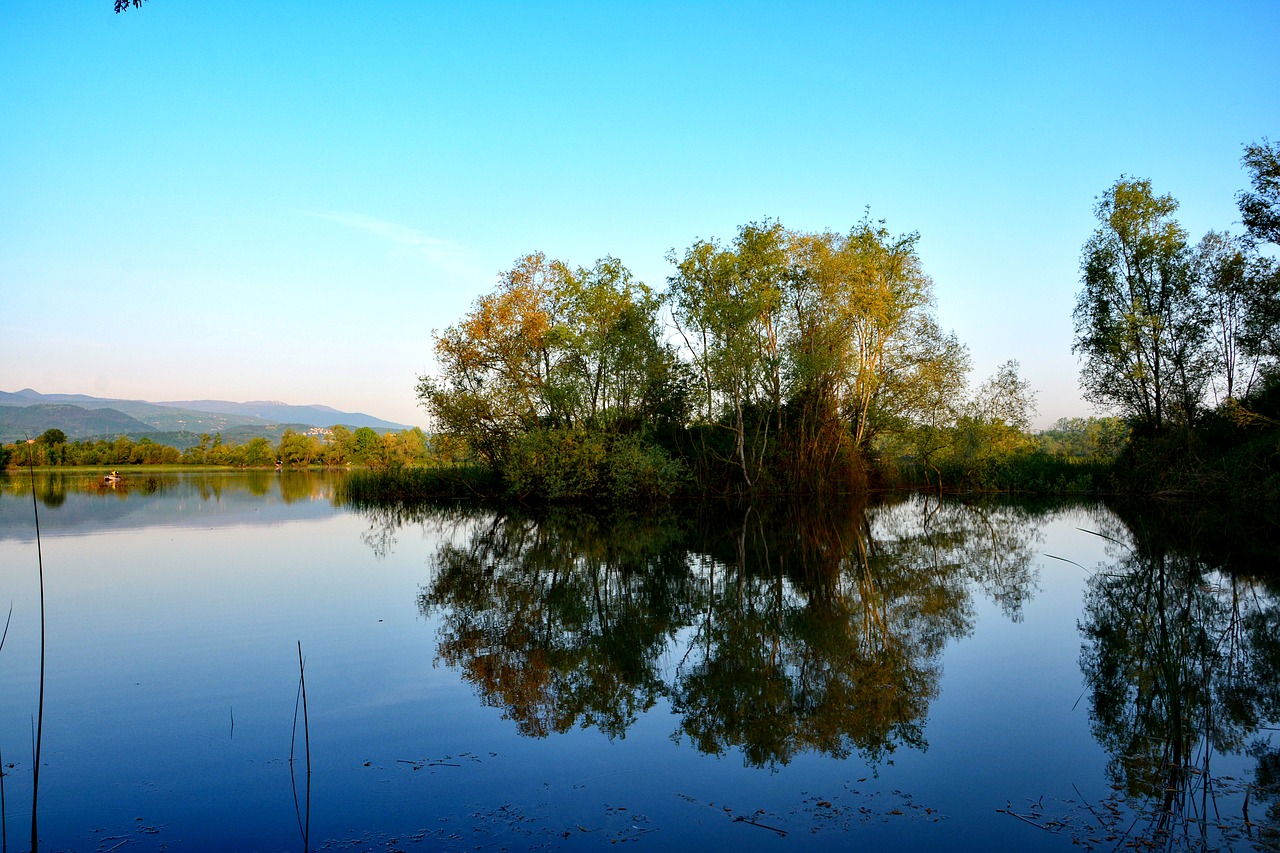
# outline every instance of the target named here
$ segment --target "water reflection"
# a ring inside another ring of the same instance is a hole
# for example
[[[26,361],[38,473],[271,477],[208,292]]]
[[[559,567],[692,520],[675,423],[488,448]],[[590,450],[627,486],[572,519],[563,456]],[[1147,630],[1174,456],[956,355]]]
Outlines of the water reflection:
[[[1110,561],[1091,576],[1080,630],[1084,639],[1080,663],[1088,684],[1094,735],[1111,756],[1107,775],[1124,797],[1133,824],[1130,834],[1148,844],[1203,849],[1261,832],[1264,843],[1280,843],[1274,829],[1280,814],[1275,776],[1277,751],[1266,736],[1268,722],[1280,719],[1280,596],[1275,579],[1224,571],[1224,555],[1171,532],[1194,527],[1193,519],[1171,525],[1167,519],[1123,512],[1095,531],[1111,540]],[[1212,773],[1214,755],[1251,752],[1259,762],[1254,786]],[[1267,830],[1255,822],[1259,811],[1266,811]],[[1250,800],[1254,805],[1254,820],[1249,817]]]
[[[330,514],[340,472],[318,471],[249,471],[154,471],[143,468],[123,470],[122,480],[107,483],[102,474],[71,470],[35,471],[34,477],[0,474],[0,499],[15,498],[30,505],[33,488],[37,500],[48,510],[46,534],[54,535],[180,524],[214,526],[271,524],[302,516],[320,518]],[[30,540],[34,536],[30,514],[0,514],[0,539]]]
[[[975,591],[985,593],[1015,620],[1035,587],[1034,544],[1037,529],[1025,511],[1009,506],[977,506],[914,499],[886,505],[828,504],[819,509],[749,507],[700,510],[695,516],[598,518],[578,512],[473,516],[461,510],[366,509],[372,523],[365,539],[377,550],[389,548],[397,526],[411,520],[455,526],[462,534],[441,544],[419,603],[424,614],[439,617],[438,660],[458,670],[485,704],[500,708],[524,735],[540,737],[581,725],[621,738],[642,712],[666,698],[680,721],[672,739],[686,739],[707,754],[739,750],[747,766],[779,766],[808,751],[843,757],[856,752],[874,763],[901,746],[924,749],[923,725],[940,680],[940,654],[947,643],[972,631]]]
[[[463,546],[444,544],[436,555],[434,579],[419,601],[424,612],[442,611],[437,658],[460,670],[486,704],[501,707],[524,735],[537,736],[566,731],[574,725],[591,726],[618,737],[665,691],[657,661],[674,633],[689,622],[689,580],[679,526],[663,523],[667,519],[625,520],[606,531],[598,520],[579,513],[558,513],[539,521],[519,516],[498,516],[477,527]]]
[[[31,493],[33,480],[37,499],[50,508],[63,505],[70,494],[128,499],[131,495],[156,495],[181,490],[194,491],[204,500],[218,500],[225,494],[244,494],[259,496],[278,493],[286,503],[332,497],[334,484],[342,472],[290,469],[283,471],[258,470],[236,471],[211,470],[189,471],[152,471],[142,468],[136,470],[124,469],[118,480],[108,481],[103,474],[68,469],[35,471],[33,475],[0,472],[0,494],[27,498]]]

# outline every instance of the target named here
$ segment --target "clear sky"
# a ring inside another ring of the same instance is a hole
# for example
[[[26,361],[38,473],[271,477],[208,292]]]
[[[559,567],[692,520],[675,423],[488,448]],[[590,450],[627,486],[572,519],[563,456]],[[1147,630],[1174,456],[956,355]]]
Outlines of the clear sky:
[[[701,237],[730,238],[739,224],[772,216],[791,228],[848,230],[868,209],[894,232],[918,231],[925,270],[934,278],[940,321],[971,348],[975,383],[1012,357],[1039,393],[1040,424],[1091,411],[1079,398],[1071,338],[1080,249],[1093,227],[1093,200],[1122,174],[1144,177],[1182,202],[1179,219],[1196,239],[1208,229],[1240,231],[1234,197],[1248,182],[1239,162],[1244,144],[1280,134],[1280,3],[764,3],[210,2],[155,0],[116,16],[110,0],[8,3],[0,20],[0,388],[157,400],[209,398],[317,403],[425,425],[413,393],[417,375],[433,370],[431,331],[454,323],[518,256],[537,250],[582,266],[610,253],[659,289],[671,271],[664,257]]]

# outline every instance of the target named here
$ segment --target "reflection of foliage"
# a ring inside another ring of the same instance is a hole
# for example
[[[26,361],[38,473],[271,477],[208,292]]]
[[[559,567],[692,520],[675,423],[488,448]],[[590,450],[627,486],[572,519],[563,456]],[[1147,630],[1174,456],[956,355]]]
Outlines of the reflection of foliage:
[[[68,470],[36,471],[35,488],[38,499],[51,508],[61,506],[71,494],[125,500],[131,495],[159,495],[182,489],[196,492],[202,501],[219,500],[228,495],[244,492],[257,496],[267,495],[277,490],[285,503],[331,497],[334,478],[326,472],[288,472],[256,471],[227,473],[204,471],[157,472],[137,467],[121,468],[119,481],[105,481],[103,473]],[[0,474],[0,494],[30,497],[32,486],[28,478]]]
[[[1252,789],[1255,799],[1254,812],[1261,812],[1265,815],[1263,824],[1259,828],[1259,837],[1267,849],[1280,849],[1280,748],[1266,741],[1258,741],[1250,751],[1257,760],[1257,768]],[[1249,816],[1247,810],[1244,817],[1248,820]]]
[[[675,686],[675,706],[685,714],[683,731],[709,753],[739,745],[750,764],[785,763],[799,752],[812,749],[843,757],[856,750],[874,761],[901,745],[925,748],[921,724],[936,693],[940,672],[936,662],[947,641],[970,631],[970,582],[986,589],[1014,619],[1034,585],[1027,518],[1016,511],[919,500],[867,509],[856,507],[778,517],[747,513],[730,548],[711,546],[725,568],[717,579],[714,562],[703,571],[705,612]]]
[[[312,499],[322,494],[327,494],[327,486],[331,480],[326,474],[313,471],[287,469],[273,476],[278,480],[281,499],[288,505],[299,501]],[[260,477],[269,482],[269,478],[273,475],[268,472],[250,472],[250,477],[253,481]]]
[[[455,526],[455,543],[440,546],[431,582],[421,591],[420,608],[441,615],[438,659],[460,670],[487,704],[503,709],[525,735],[542,736],[580,724],[620,738],[639,715],[665,695],[681,718],[680,731],[706,753],[740,749],[750,765],[785,763],[806,750],[846,757],[856,751],[875,760],[901,746],[924,748],[923,725],[940,673],[937,660],[947,642],[971,630],[970,583],[987,590],[1014,619],[1034,585],[1027,518],[1014,511],[936,502],[877,507],[829,504],[820,510],[746,508],[706,514],[691,526],[675,518],[599,518],[572,511],[543,517],[468,515],[460,510],[368,509],[374,549],[383,548],[399,523],[429,520]]]
[[[466,548],[445,545],[438,554],[436,582],[421,597],[423,610],[448,604],[440,634],[439,659],[464,671],[464,677],[479,688],[486,703],[504,708],[523,734],[538,736],[564,731],[579,722],[617,737],[664,692],[654,661],[678,625],[676,588],[683,582],[683,552],[676,545],[679,527],[618,518],[606,537],[595,518],[571,512],[540,523],[520,516],[496,517],[475,532]]]
[[[1243,752],[1263,723],[1280,718],[1280,602],[1272,589],[1221,573],[1198,553],[1166,549],[1158,539],[1142,536],[1131,546],[1122,541],[1123,531],[1112,530],[1115,563],[1092,575],[1084,616],[1081,666],[1092,688],[1092,716],[1095,735],[1112,756],[1109,772],[1115,785],[1133,799],[1146,801],[1136,808],[1152,841],[1164,842],[1191,826],[1201,833],[1217,829],[1228,839],[1232,833],[1215,814],[1226,789],[1209,771],[1213,753]]]
[[[751,510],[740,521],[730,554],[712,545],[720,560],[704,560],[698,578],[703,612],[675,680],[673,702],[683,717],[682,729],[703,752],[718,753],[740,746],[749,765],[786,763],[797,753],[812,749],[843,757],[857,749],[874,758],[902,743],[919,747],[925,745],[919,723],[936,691],[936,673],[909,620],[897,620],[884,583],[895,582],[881,570],[897,568],[891,561],[876,566],[867,548],[866,515],[859,511],[768,519]]]
[[[63,471],[42,471],[36,473],[34,487],[37,498],[46,506],[52,509],[62,506],[70,494],[86,494],[98,496],[110,496],[123,500],[131,493],[154,494],[170,491],[175,481],[171,478],[149,474],[145,475],[132,473],[117,481],[107,482],[102,474],[71,473]],[[32,480],[25,476],[18,477],[0,476],[0,494],[10,493],[16,496],[30,496],[32,488]]]

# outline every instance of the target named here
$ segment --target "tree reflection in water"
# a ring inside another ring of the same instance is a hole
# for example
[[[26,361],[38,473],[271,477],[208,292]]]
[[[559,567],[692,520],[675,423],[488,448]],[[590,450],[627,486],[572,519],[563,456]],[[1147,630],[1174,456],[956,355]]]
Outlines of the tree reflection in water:
[[[1223,571],[1224,557],[1199,550],[1193,542],[1174,542],[1156,533],[1151,519],[1138,518],[1126,525],[1116,522],[1097,532],[1110,540],[1110,562],[1091,575],[1083,620],[1081,665],[1091,692],[1093,734],[1111,755],[1108,771],[1115,788],[1124,795],[1129,836],[1149,845],[1169,848],[1206,849],[1244,838],[1272,846],[1280,842],[1274,828],[1277,822],[1276,751],[1263,736],[1267,723],[1280,719],[1280,599],[1275,586],[1241,571]],[[1211,774],[1214,754],[1249,751],[1259,762],[1254,786]],[[1108,804],[1112,814],[1121,815],[1116,803]]]
[[[440,616],[438,660],[458,669],[487,705],[501,708],[523,734],[540,737],[581,725],[621,738],[639,715],[665,697],[681,721],[673,739],[687,738],[704,753],[740,750],[749,766],[783,765],[805,751],[878,760],[900,746],[926,748],[922,727],[940,677],[939,657],[947,641],[970,632],[973,620],[973,589],[983,590],[1015,620],[1036,582],[1032,549],[1035,527],[1021,509],[912,500],[891,505],[829,504],[819,509],[753,507],[702,511],[697,517],[601,518],[559,510],[536,518],[515,514],[468,517],[462,510],[422,510],[439,524],[470,525],[466,534],[440,547],[419,604],[425,614]],[[412,511],[381,510],[365,538],[379,548]]]
[[[554,514],[539,521],[515,515],[497,516],[476,527],[465,546],[443,545],[437,555],[434,580],[419,602],[425,613],[441,610],[438,659],[461,670],[487,705],[501,707],[524,735],[540,737],[578,725],[595,727],[617,738],[665,692],[656,661],[685,621],[688,579],[679,528],[665,520],[621,520],[605,532],[598,520],[583,514]]]

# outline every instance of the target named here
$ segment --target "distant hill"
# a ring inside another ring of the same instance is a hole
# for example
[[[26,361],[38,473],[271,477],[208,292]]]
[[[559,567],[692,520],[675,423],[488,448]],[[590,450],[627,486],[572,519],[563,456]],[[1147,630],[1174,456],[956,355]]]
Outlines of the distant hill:
[[[276,401],[252,401],[241,403],[216,400],[159,402],[155,405],[245,417],[260,418],[279,423],[299,423],[320,427],[326,427],[338,424],[356,428],[366,426],[379,430],[398,431],[411,428],[407,425],[387,421],[362,413],[348,413],[320,404],[294,405]]]
[[[352,429],[367,426],[379,431],[399,431],[410,427],[359,413],[347,413],[323,405],[299,406],[276,402],[237,403],[227,401],[153,402],[92,397],[76,394],[40,394],[30,388],[15,392],[0,391],[0,443],[20,440],[25,433],[34,437],[49,428],[59,428],[72,440],[127,434],[135,438],[145,436],[161,441],[154,433],[179,434],[222,433],[225,440],[245,440],[260,435],[276,441],[284,428],[326,427],[341,424]]]
[[[156,432],[155,428],[112,408],[89,409],[69,404],[36,404],[22,407],[5,405],[0,408],[0,443],[11,443],[37,437],[48,429],[54,428],[62,430],[70,439],[106,434],[112,437],[126,433],[133,437],[151,436]]]
[[[159,431],[219,432],[235,426],[266,426],[272,423],[268,419],[219,413],[192,411],[163,406],[143,401],[93,397],[75,394],[41,394],[30,389],[13,393],[0,391],[0,407],[19,407],[37,404],[67,404],[86,409],[99,409],[110,408],[123,413]],[[0,419],[6,415],[0,408]]]

